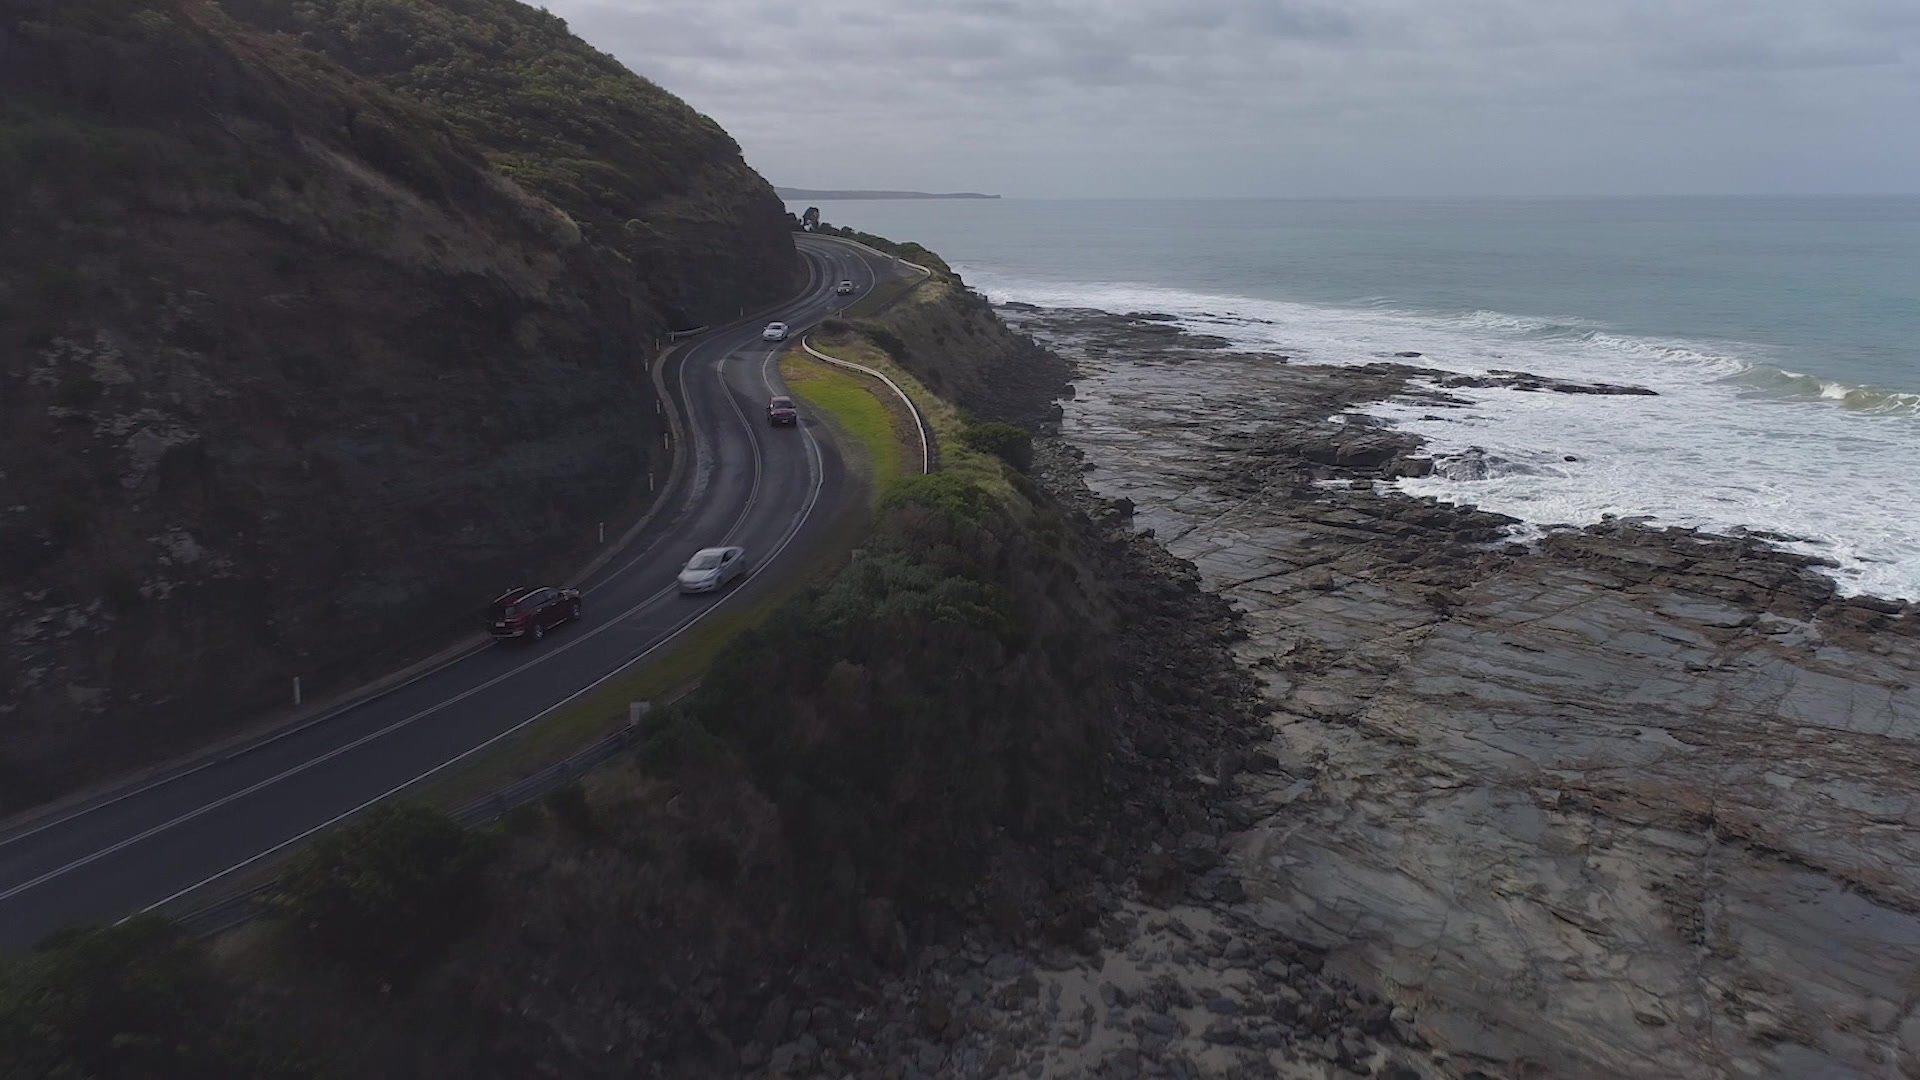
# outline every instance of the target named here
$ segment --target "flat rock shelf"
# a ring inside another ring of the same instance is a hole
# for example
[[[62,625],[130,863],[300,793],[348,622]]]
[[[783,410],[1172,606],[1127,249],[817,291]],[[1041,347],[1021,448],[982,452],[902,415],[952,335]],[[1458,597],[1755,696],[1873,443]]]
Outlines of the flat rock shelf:
[[[1209,907],[1325,953],[1325,968],[1378,995],[1404,1045],[1432,1044],[1423,1066],[1450,1074],[1673,1077],[1917,1075],[1920,1043],[1912,976],[1920,962],[1920,614],[1902,601],[1839,596],[1814,560],[1743,538],[1615,521],[1512,543],[1506,517],[1399,494],[1386,482],[1432,469],[1415,439],[1345,410],[1396,395],[1447,405],[1443,379],[1403,353],[1363,368],[1311,367],[1179,332],[1163,319],[1009,305],[1001,314],[1078,367],[1062,430],[1092,491],[1121,503],[1243,615],[1237,657],[1262,682],[1269,743],[1233,787],[1248,826],[1220,840],[1220,863],[1237,881]],[[1517,392],[1632,393],[1632,387],[1575,387],[1503,371],[1484,382]]]

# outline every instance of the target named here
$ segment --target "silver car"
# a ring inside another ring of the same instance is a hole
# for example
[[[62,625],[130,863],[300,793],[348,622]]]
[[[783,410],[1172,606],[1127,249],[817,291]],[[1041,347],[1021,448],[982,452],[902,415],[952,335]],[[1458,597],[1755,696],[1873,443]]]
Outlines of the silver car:
[[[705,548],[698,551],[690,558],[678,576],[679,589],[684,594],[712,592],[724,587],[739,577],[745,571],[746,561],[743,548],[735,546]]]
[[[788,326],[783,322],[771,322],[764,328],[762,336],[765,341],[782,341],[788,336]]]

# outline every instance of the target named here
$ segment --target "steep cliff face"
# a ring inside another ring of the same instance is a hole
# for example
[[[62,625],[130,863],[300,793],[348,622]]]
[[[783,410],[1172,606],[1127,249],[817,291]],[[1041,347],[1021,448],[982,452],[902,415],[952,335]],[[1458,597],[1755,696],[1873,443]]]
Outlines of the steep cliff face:
[[[558,19],[515,3],[406,0],[296,6],[317,27],[293,36],[265,17],[280,5],[172,0],[9,0],[0,18],[0,471],[0,810],[228,730],[283,697],[293,674],[321,693],[421,650],[475,620],[491,589],[561,570],[593,548],[596,523],[635,512],[662,451],[644,366],[664,330],[773,300],[797,270],[777,199],[712,122],[567,37]],[[493,87],[488,107],[538,125],[537,101],[596,130],[620,129],[625,144],[580,137],[566,169],[611,179],[593,198],[537,170],[554,148],[476,141],[481,119],[451,114],[353,28],[409,11],[419,16],[402,56],[439,57]],[[555,89],[530,73],[535,53],[593,71],[593,81]],[[482,64],[441,17],[458,8],[460,32],[508,44],[522,60]],[[655,160],[648,172],[626,150],[643,145]]]

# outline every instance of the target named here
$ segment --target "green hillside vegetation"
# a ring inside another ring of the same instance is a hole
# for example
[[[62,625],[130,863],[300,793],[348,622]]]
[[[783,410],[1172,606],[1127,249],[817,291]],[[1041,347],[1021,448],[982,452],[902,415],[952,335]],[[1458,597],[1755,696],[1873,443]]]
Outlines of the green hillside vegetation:
[[[477,625],[477,607],[503,582],[563,578],[592,555],[598,521],[615,529],[644,510],[666,454],[645,363],[669,329],[731,316],[790,294],[800,270],[779,200],[712,120],[569,35],[559,18],[511,0],[7,0],[0,30],[0,460],[10,498],[0,510],[0,624],[17,627],[0,659],[0,813],[201,745],[282,706],[294,676],[319,700],[439,650]]]
[[[1152,616],[1099,579],[1093,526],[1059,508],[1024,473],[1033,456],[1025,431],[922,398],[943,440],[943,470],[890,483],[854,559],[725,648],[694,695],[655,714],[639,749],[516,814],[484,840],[419,807],[377,813],[305,850],[286,874],[279,919],[212,955],[158,931],[133,939],[120,930],[77,934],[2,977],[0,1031],[33,1031],[31,1064],[98,1076],[192,1068],[212,1077],[303,1061],[315,1076],[516,1077],[583,1066],[553,1042],[569,1016],[620,1015],[624,1053],[661,1075],[730,1075],[730,1035],[758,1018],[764,979],[823,951],[861,954],[866,964],[898,963],[908,935],[939,924],[973,896],[1007,911],[1068,886],[988,872],[1011,849],[1049,850],[1052,839],[1112,810],[1106,756],[1146,691],[1128,675],[1133,659],[1114,643],[1122,621]],[[91,958],[110,948],[129,971],[162,970],[164,979],[113,980],[113,1010],[76,1009],[32,988],[100,976]],[[919,308],[866,326],[908,354],[930,329],[968,324],[974,310],[954,286],[934,293],[945,315]],[[950,364],[997,363],[1022,354],[1010,335],[978,324],[975,343],[954,342]],[[171,1020],[219,1036],[172,1046],[113,1036]],[[845,326],[833,340],[861,357],[887,353]],[[0,1039],[0,1077],[15,1076],[28,1060]],[[564,986],[564,1001],[531,989]]]
[[[754,226],[775,227],[785,214],[781,202],[756,174],[706,164],[737,161],[740,148],[719,125],[571,34],[560,16],[510,0],[222,0],[223,9],[241,21],[294,36],[303,47],[323,53],[351,71],[430,108],[485,152],[500,171],[566,211],[593,241],[648,269],[680,255],[689,242],[736,242]],[[677,311],[692,312],[689,293],[677,289],[671,276],[649,275],[649,285]],[[716,183],[744,198],[723,200],[730,213],[715,215]]]
[[[862,557],[726,648],[693,697],[665,712],[637,754],[515,819],[501,846],[481,843],[438,814],[418,807],[379,812],[305,850],[284,875],[283,917],[252,973],[219,969],[199,946],[157,927],[72,934],[0,978],[1,1033],[32,1033],[0,1047],[0,1076],[181,1075],[240,1076],[264,1062],[315,1061],[319,1075],[527,1076],[501,1049],[494,1001],[465,987],[520,987],[543,964],[548,934],[565,933],[578,949],[626,950],[664,935],[677,950],[624,977],[669,985],[683,974],[676,956],[717,947],[770,960],[799,946],[860,940],[862,912],[882,902],[913,923],[946,909],[979,880],[990,850],[1005,837],[1041,838],[1088,813],[1102,788],[1098,762],[1114,676],[1097,631],[1112,618],[1073,570],[1059,513],[1020,495],[1017,511],[976,483],[942,473],[898,481],[880,507]],[[691,1024],[698,1002],[652,999],[663,1027]],[[274,1001],[304,1017],[320,1001],[314,1039],[296,1038],[297,1016],[272,1013]],[[72,999],[80,987],[108,1003],[98,1009]],[[229,1017],[223,1001],[269,1011]],[[190,1039],[159,1038],[169,1024],[187,1029]]]

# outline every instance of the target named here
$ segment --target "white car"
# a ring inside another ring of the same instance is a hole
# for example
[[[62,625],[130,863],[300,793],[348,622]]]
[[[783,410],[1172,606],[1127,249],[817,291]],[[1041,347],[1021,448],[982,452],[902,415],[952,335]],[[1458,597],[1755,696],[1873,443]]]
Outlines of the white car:
[[[684,594],[711,592],[721,588],[738,578],[745,571],[746,561],[743,548],[735,546],[705,548],[698,551],[690,558],[678,576],[679,589]]]
[[[788,336],[788,326],[783,322],[770,322],[764,329],[762,335],[763,340],[770,341],[782,341]]]
[[[836,287],[836,293],[840,295],[848,295],[855,291],[854,283],[850,280],[842,280]]]

